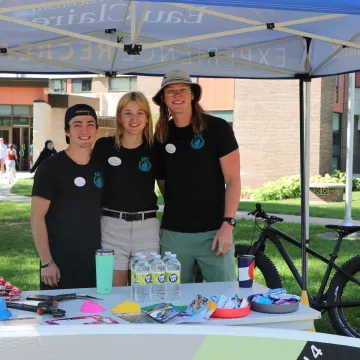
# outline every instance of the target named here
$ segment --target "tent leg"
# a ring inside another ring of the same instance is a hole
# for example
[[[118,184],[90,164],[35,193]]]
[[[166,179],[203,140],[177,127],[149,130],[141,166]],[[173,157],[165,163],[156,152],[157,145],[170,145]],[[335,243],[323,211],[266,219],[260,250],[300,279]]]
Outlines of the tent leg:
[[[311,125],[311,80],[309,79],[305,81],[306,87],[306,102],[305,133],[305,146],[304,150],[305,154],[304,178],[304,182],[305,206],[304,204],[305,212],[305,233],[306,247],[308,247],[310,237],[309,236],[309,190],[310,168],[310,141],[311,133],[310,129]],[[308,255],[305,251],[305,268],[308,270]],[[306,273],[306,289],[308,285],[308,271]]]
[[[310,168],[310,145],[311,107],[311,79],[306,79],[306,104],[305,108],[306,112],[305,118],[304,131],[305,138],[304,139],[304,187],[304,233],[302,237],[302,257],[303,261],[302,266],[307,271],[303,272],[304,286],[301,295],[301,303],[309,307],[309,298],[307,290],[308,285],[309,281],[308,276],[308,254],[304,250],[308,246],[310,237],[309,234],[309,226],[310,222],[309,220],[310,216],[309,197],[309,190]],[[316,332],[314,323],[313,326],[309,331]],[[305,247],[303,244],[303,237],[305,234]]]
[[[348,105],[347,128],[347,140],[346,147],[347,145],[346,160],[346,187],[345,191],[346,197],[345,210],[345,214],[344,219],[342,225],[347,226],[352,226],[354,225],[351,214],[352,198],[352,187],[353,165],[353,159],[354,137],[354,122],[355,90],[355,73],[349,74],[348,99]]]
[[[307,243],[306,239],[307,227],[308,227],[306,215],[306,182],[305,157],[306,153],[305,144],[305,118],[304,105],[305,101],[304,96],[304,80],[300,79],[299,85],[300,107],[300,166],[301,188],[301,241],[302,269],[303,291],[307,291],[308,286],[307,271],[307,261],[306,247]]]
[[[306,85],[306,122],[305,120],[304,103],[305,105],[304,90],[304,80],[300,79],[299,87],[300,123],[300,161],[301,183],[301,238],[302,272],[303,286],[301,296],[301,303],[309,307],[309,301],[307,289],[308,289],[308,259],[306,249],[309,238],[309,180],[310,158],[310,106],[311,86],[310,79],[307,80]],[[310,331],[316,332],[315,327],[313,326]]]

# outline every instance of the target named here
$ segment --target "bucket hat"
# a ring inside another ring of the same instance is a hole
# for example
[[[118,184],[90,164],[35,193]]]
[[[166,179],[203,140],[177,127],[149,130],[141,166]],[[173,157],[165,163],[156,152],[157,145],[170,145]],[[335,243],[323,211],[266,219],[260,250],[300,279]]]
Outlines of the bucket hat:
[[[161,87],[153,97],[152,100],[156,105],[160,106],[161,102],[161,93],[165,87],[171,84],[178,83],[182,83],[189,84],[194,94],[194,100],[198,102],[201,98],[202,92],[202,88],[198,83],[192,82],[191,77],[187,73],[177,70],[173,70],[167,73],[166,73],[162,80]]]

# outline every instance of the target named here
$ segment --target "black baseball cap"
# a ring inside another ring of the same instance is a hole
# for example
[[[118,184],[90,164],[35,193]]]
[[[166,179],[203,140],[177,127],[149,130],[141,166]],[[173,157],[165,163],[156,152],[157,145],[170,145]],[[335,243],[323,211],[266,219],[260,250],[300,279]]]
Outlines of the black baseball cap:
[[[90,105],[84,104],[76,104],[67,109],[65,116],[65,129],[67,129],[70,121],[75,117],[78,116],[92,116],[95,120],[97,124],[97,116],[96,112]],[[69,138],[70,137],[66,136],[66,143],[68,144],[70,143]]]

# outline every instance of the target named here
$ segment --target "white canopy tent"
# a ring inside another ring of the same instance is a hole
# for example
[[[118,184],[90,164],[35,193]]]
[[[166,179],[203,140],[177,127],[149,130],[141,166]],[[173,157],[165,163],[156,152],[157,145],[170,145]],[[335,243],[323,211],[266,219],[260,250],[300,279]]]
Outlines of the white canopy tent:
[[[76,74],[91,73],[112,76],[116,74],[130,74],[158,76],[176,68],[198,77],[220,77],[258,79],[300,79],[300,133],[302,197],[303,278],[307,278],[306,254],[305,248],[308,237],[308,200],[310,125],[310,78],[360,71],[360,2],[356,0],[286,0],[269,1],[253,0],[186,0],[170,3],[162,1],[146,1],[128,2],[117,0],[95,0],[91,1],[69,0],[43,2],[39,0],[0,0],[0,72],[22,74]],[[304,82],[306,82],[307,95],[306,114],[304,103]],[[308,287],[305,281],[304,290]]]

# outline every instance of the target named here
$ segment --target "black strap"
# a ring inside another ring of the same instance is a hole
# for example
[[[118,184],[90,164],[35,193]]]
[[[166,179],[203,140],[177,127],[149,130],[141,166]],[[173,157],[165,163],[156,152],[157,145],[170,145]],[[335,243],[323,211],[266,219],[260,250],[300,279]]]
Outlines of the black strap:
[[[121,214],[121,219],[122,219],[126,221],[136,221],[145,220],[151,218],[156,218],[156,211],[144,213],[122,213],[109,210],[102,210],[102,215],[119,219]]]

